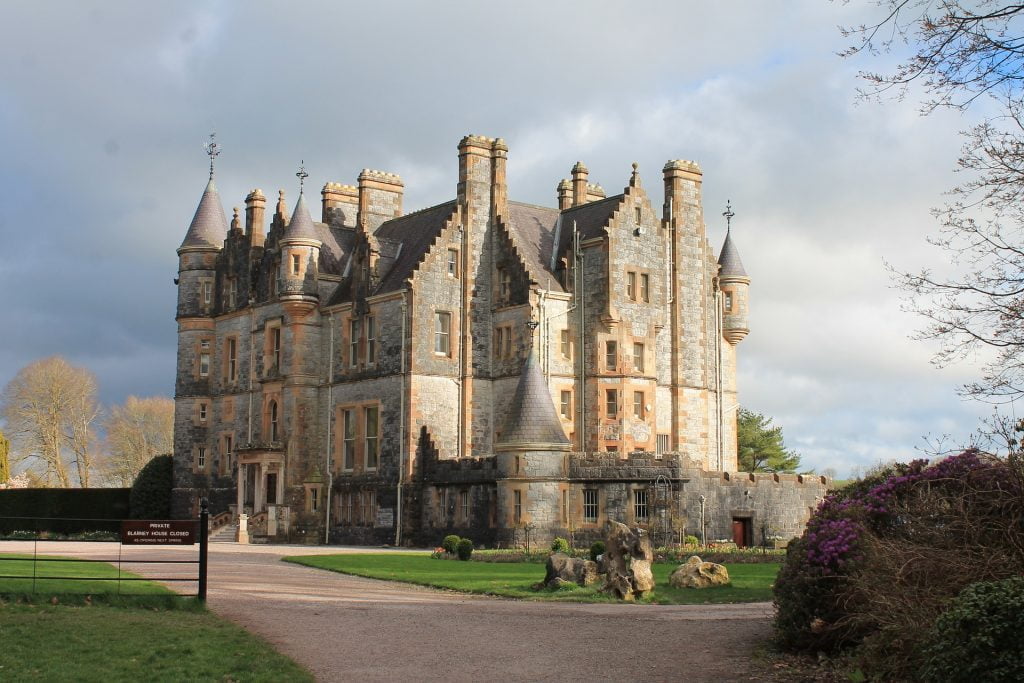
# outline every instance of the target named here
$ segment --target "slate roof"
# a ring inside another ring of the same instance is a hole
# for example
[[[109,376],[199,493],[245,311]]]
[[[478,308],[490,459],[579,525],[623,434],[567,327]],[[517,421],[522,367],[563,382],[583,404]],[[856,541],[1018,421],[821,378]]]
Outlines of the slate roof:
[[[512,240],[525,262],[526,269],[530,277],[544,288],[555,291],[565,291],[559,281],[550,271],[550,264],[555,228],[560,212],[556,209],[509,201],[508,206],[509,217],[507,221]]]
[[[562,212],[562,222],[557,253],[560,257],[571,244],[574,220],[582,240],[600,236],[604,227],[608,224],[623,195],[622,193],[600,200],[583,204],[566,210]]]
[[[718,262],[720,266],[719,274],[721,278],[734,277],[748,277],[741,260],[738,252],[731,238],[731,231],[727,231],[727,235],[723,244]]]
[[[304,193],[300,192],[292,217],[286,229],[282,238],[284,240],[294,239],[323,241],[322,234],[314,224],[305,202]]]
[[[212,176],[206,187],[186,235],[179,249],[186,248],[221,248],[228,232],[228,224],[219,195]]]
[[[495,443],[508,446],[521,444],[537,446],[541,445],[561,447],[568,446],[570,442],[566,436],[552,400],[550,392],[542,375],[534,353],[531,351],[525,363],[500,436]]]
[[[353,250],[355,239],[355,234],[354,230],[335,227],[319,222],[314,222],[318,237],[322,244],[320,250],[320,259],[319,263],[321,272],[341,275],[345,265]]]
[[[377,238],[394,243],[401,243],[401,249],[397,251],[393,264],[381,281],[376,293],[383,293],[401,289],[405,280],[410,277],[418,264],[455,210],[456,204],[454,200],[385,222],[374,233]]]

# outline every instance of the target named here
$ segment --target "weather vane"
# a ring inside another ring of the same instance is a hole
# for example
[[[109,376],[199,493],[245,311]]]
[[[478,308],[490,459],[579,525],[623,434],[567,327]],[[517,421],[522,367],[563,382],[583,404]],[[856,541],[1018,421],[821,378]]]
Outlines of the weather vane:
[[[203,145],[207,155],[210,157],[210,179],[213,179],[214,173],[214,160],[221,152],[221,145],[215,140],[215,132],[209,135],[210,140]]]
[[[727,231],[731,230],[731,218],[735,216],[735,214],[731,208],[731,200],[727,200],[726,211],[722,214],[727,220]]]
[[[304,160],[300,160],[300,168],[296,175],[300,180],[300,193],[302,192],[304,184],[304,180],[309,176],[304,167]]]

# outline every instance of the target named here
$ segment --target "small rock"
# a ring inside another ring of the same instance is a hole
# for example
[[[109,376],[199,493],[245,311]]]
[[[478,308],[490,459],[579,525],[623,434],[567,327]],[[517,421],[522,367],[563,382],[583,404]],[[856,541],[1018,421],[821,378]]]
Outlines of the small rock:
[[[709,562],[703,562],[698,556],[693,556],[686,562],[673,571],[669,579],[670,586],[681,588],[695,588],[699,589],[717,586],[729,585],[731,581],[727,569],[722,565]]]

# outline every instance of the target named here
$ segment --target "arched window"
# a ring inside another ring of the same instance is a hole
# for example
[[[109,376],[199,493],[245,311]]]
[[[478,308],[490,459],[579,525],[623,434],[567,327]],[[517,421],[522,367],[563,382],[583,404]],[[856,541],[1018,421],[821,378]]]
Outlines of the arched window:
[[[278,405],[276,401],[271,401],[269,407],[270,429],[270,441],[274,442],[278,441]]]

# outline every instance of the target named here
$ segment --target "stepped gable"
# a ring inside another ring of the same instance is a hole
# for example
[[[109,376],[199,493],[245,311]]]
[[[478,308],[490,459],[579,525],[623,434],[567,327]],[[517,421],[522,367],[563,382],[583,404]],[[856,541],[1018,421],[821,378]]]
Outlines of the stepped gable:
[[[540,370],[535,354],[531,351],[525,363],[500,436],[495,443],[503,450],[566,450],[570,448],[570,443],[564,431],[552,400],[550,392]]]
[[[582,240],[601,236],[603,230],[609,223],[624,195],[620,193],[601,200],[587,203],[561,211],[562,221],[557,250],[555,254],[556,260],[561,257],[572,243],[573,225],[574,220]]]
[[[185,237],[179,249],[194,248],[221,248],[226,237],[228,229],[228,224],[219,195],[212,176],[208,182]]]
[[[731,238],[731,231],[727,231],[727,235],[723,244],[718,262],[720,266],[719,276],[722,278],[746,278],[748,277],[739,255],[738,251]]]
[[[317,229],[312,220],[305,202],[304,193],[300,192],[292,217],[284,233],[282,241],[293,240],[311,240],[321,242],[321,233]]]
[[[396,249],[396,257],[389,271],[383,276],[375,293],[382,293],[399,290],[404,286],[405,280],[411,276],[456,209],[456,203],[454,200],[384,222],[374,233],[375,237],[395,243],[400,243],[400,249]]]
[[[565,291],[558,279],[549,269],[550,256],[553,245],[555,228],[560,212],[556,209],[509,201],[508,206],[508,217],[507,224],[513,243],[521,257],[530,278],[547,289],[560,292]]]

